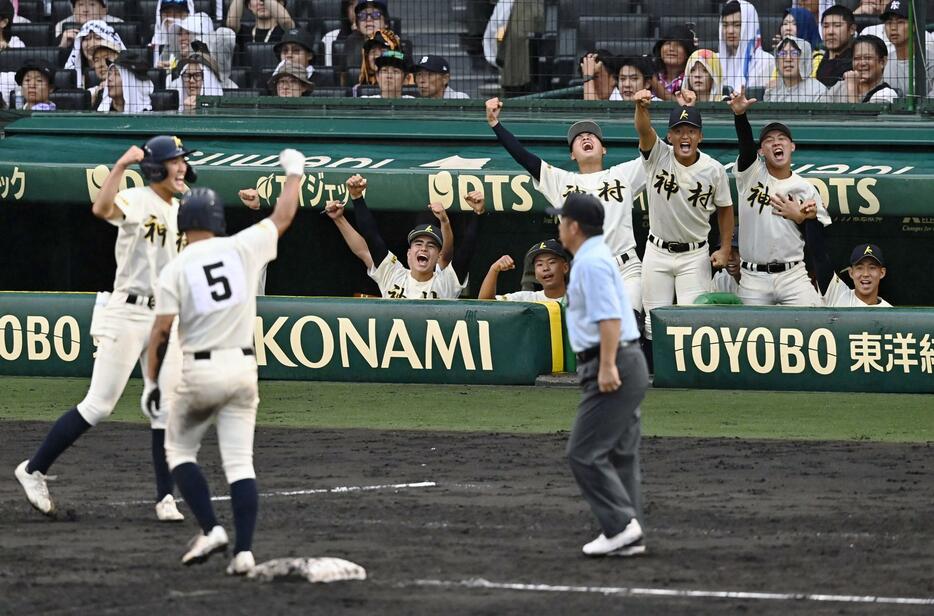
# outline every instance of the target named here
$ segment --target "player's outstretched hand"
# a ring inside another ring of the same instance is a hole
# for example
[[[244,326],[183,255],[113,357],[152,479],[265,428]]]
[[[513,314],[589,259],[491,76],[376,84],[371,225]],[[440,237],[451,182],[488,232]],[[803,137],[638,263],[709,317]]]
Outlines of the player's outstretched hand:
[[[756,98],[747,99],[745,95],[745,87],[741,86],[739,90],[731,93],[728,104],[736,116],[745,114],[747,109],[753,104],[757,102]]]
[[[157,383],[146,378],[144,381],[144,387],[141,399],[141,410],[150,420],[154,420],[161,414],[161,393]]]
[[[485,199],[483,191],[472,191],[465,196],[465,199],[469,207],[478,215],[483,214],[485,210]]]
[[[363,196],[363,194],[367,187],[367,180],[362,176],[358,174],[355,174],[347,180],[346,185],[351,199],[357,199]]]
[[[490,270],[498,272],[502,272],[510,270],[515,269],[515,263],[512,257],[508,255],[504,255],[492,264]]]
[[[328,217],[334,220],[344,217],[344,205],[341,201],[333,200],[327,203],[324,210]]]
[[[428,205],[428,207],[438,220],[443,224],[448,222],[448,216],[446,211],[444,207],[441,203],[433,202]]]
[[[144,151],[139,147],[133,144],[118,160],[116,165],[125,168],[142,161],[145,155]]]
[[[486,113],[488,124],[492,127],[499,123],[499,117],[503,104],[497,96],[493,98],[489,99],[485,102]]]
[[[249,189],[243,189],[238,192],[238,195],[244,205],[251,209],[256,210],[260,209],[260,201],[257,189]]]
[[[776,193],[770,196],[770,202],[773,209],[772,214],[780,216],[798,224],[802,223],[808,218],[816,218],[816,202],[812,200],[804,203],[791,196]]]
[[[688,89],[683,88],[674,94],[676,102],[680,105],[690,107],[694,106],[697,100],[697,93]]]
[[[645,89],[637,91],[634,95],[632,99],[637,106],[644,108],[649,108],[650,106],[653,95],[651,91],[652,90]]]
[[[711,254],[710,258],[711,266],[715,269],[719,270],[727,266],[730,258],[731,248],[730,246],[724,246]]]
[[[279,153],[279,163],[287,175],[296,175],[300,176],[304,174],[305,160],[305,156],[300,152],[294,149],[285,149]]]

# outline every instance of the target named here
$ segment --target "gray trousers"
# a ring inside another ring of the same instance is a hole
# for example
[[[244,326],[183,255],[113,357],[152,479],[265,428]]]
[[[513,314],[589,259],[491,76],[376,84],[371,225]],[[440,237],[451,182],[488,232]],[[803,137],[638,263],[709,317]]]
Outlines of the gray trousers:
[[[596,516],[605,536],[611,537],[623,531],[632,518],[642,519],[641,474],[639,455],[641,430],[639,406],[645,395],[648,384],[648,373],[645,359],[637,343],[617,350],[616,362],[622,386],[613,393],[600,393],[597,381],[599,362],[598,357],[577,367],[583,394],[566,448],[570,467],[583,496]]]

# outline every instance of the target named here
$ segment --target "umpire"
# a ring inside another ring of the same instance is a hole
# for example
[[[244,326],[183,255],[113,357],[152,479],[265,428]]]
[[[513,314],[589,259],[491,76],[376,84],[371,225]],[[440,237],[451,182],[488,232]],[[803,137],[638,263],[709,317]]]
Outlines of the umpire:
[[[630,556],[645,553],[642,526],[639,449],[641,431],[639,406],[648,386],[647,365],[638,343],[640,337],[633,311],[616,264],[603,239],[604,208],[601,202],[589,194],[571,193],[561,209],[549,208],[547,213],[560,215],[559,236],[561,243],[575,256],[567,293],[567,327],[572,349],[576,352],[582,397],[567,447],[570,467],[585,499],[589,504],[604,532],[582,547],[586,556]]]

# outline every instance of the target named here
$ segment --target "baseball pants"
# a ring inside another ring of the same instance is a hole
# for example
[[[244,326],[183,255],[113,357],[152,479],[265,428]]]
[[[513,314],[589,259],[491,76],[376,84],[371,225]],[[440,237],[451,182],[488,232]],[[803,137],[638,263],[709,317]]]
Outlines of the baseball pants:
[[[698,296],[709,291],[711,276],[711,266],[706,245],[691,251],[680,253],[674,253],[660,248],[651,242],[647,242],[642,267],[642,293],[645,316],[645,335],[648,340],[652,338],[650,311],[656,308],[673,305],[676,296],[678,305],[692,304]]]
[[[85,397],[77,406],[79,413],[93,427],[112,413],[123,392],[137,362],[145,375],[148,366],[147,351],[154,318],[154,312],[146,306],[126,304],[126,294],[114,293],[107,305],[94,309],[100,311],[94,318],[94,326],[91,333],[97,344],[97,349],[89,389]],[[181,354],[176,331],[174,327],[159,376],[160,389],[163,393],[162,403],[166,409],[170,409],[173,402],[173,395],[180,377],[181,365]],[[165,429],[168,413],[162,412],[151,424],[151,429]]]
[[[821,299],[808,277],[805,265],[802,261],[787,271],[777,273],[759,272],[742,269],[738,294],[744,305],[769,305],[802,306],[813,307],[822,305]]]
[[[631,256],[624,265],[619,263],[619,257],[616,258],[618,268],[622,276],[627,297],[629,298],[632,310],[638,313],[642,313],[642,261],[635,255],[635,251],[631,251]]]
[[[240,348],[213,350],[209,359],[195,359],[193,354],[185,353],[183,361],[182,376],[168,422],[165,446],[168,465],[171,471],[183,463],[196,463],[202,440],[208,428],[216,423],[220,451],[226,477],[229,484],[245,479],[255,479],[253,460],[254,429],[258,404],[257,366],[254,355],[244,355]]]
[[[577,366],[581,383],[582,397],[567,446],[570,467],[583,496],[596,517],[605,536],[611,537],[623,531],[632,518],[642,519],[641,473],[639,451],[641,432],[639,407],[648,386],[648,374],[646,362],[638,344],[622,347],[617,351],[616,364],[623,385],[613,393],[600,393],[597,381],[599,357]]]

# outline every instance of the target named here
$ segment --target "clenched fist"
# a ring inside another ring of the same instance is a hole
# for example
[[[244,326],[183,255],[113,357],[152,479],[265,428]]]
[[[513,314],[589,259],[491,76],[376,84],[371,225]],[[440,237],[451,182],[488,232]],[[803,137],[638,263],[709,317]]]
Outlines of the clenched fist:
[[[346,185],[348,189],[351,199],[357,199],[362,197],[367,187],[367,180],[362,176],[358,174],[355,174],[347,180]]]

